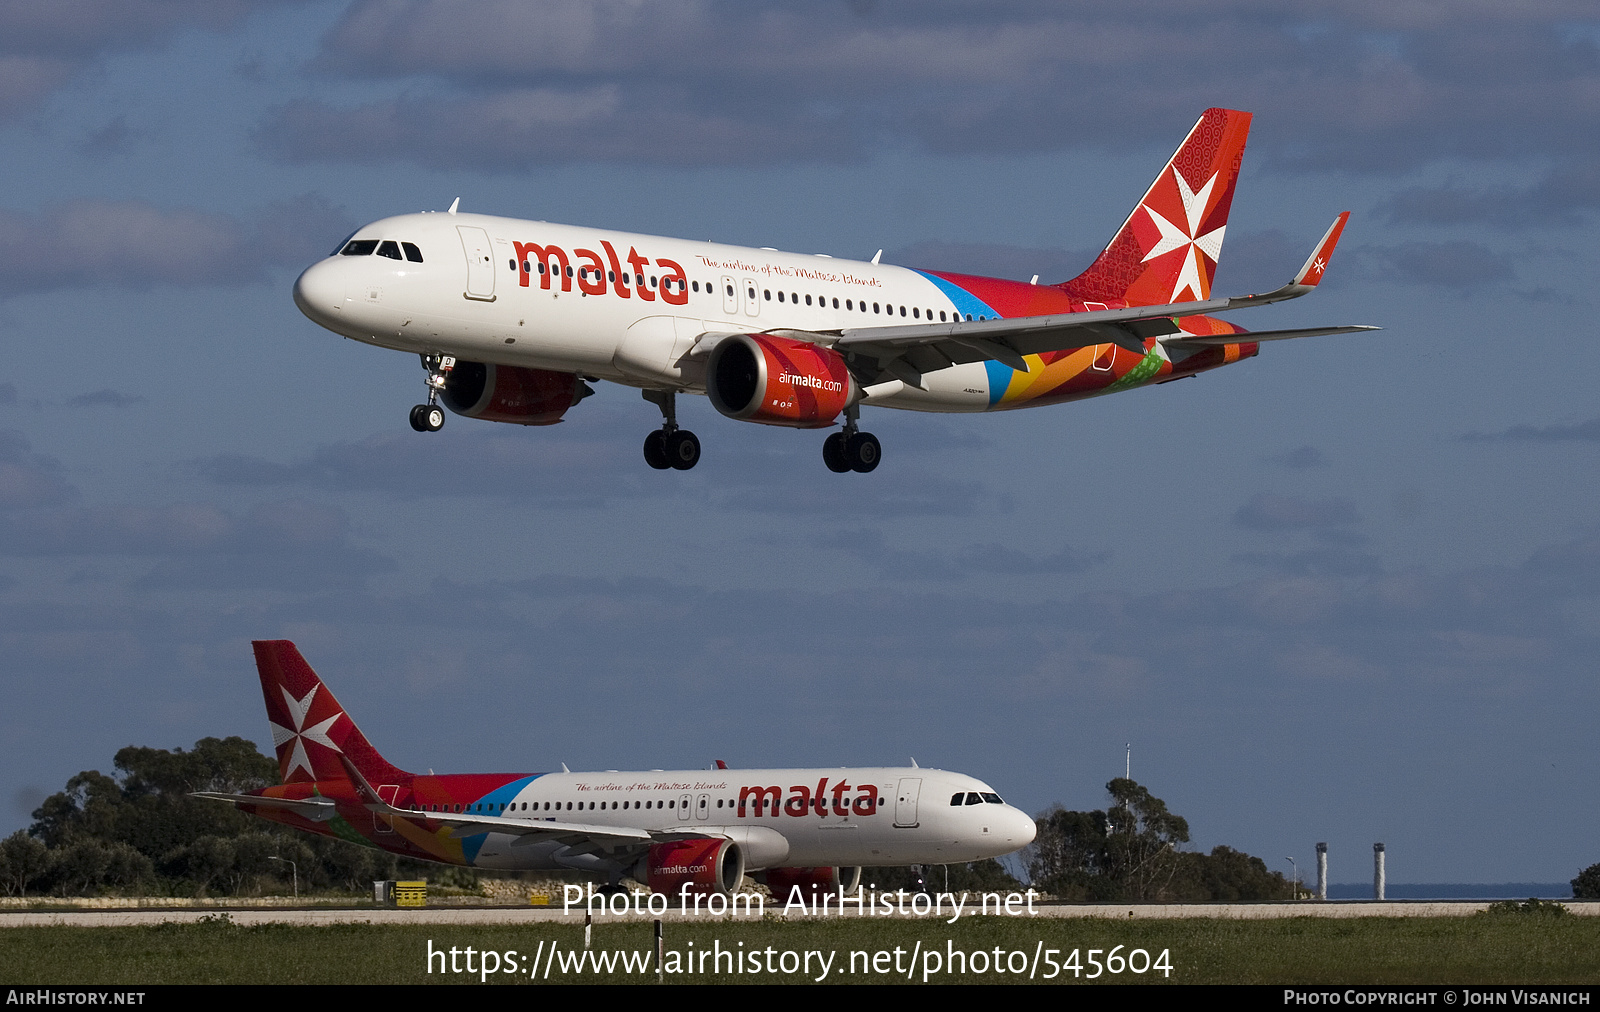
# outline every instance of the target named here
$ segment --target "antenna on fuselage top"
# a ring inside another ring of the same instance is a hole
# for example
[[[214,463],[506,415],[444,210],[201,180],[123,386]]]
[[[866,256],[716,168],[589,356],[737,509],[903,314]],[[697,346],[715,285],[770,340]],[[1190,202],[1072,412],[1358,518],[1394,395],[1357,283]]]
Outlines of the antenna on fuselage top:
[[[912,768],[920,768],[917,763],[913,755],[910,759],[911,759],[911,764]]]
[[[564,762],[561,764],[563,773],[569,773],[571,772],[567,765]]]
[[[460,202],[460,198],[459,196],[454,199],[447,212],[452,215],[456,215]]]
[[[881,248],[873,257],[870,262],[875,265],[879,264],[883,251]]]

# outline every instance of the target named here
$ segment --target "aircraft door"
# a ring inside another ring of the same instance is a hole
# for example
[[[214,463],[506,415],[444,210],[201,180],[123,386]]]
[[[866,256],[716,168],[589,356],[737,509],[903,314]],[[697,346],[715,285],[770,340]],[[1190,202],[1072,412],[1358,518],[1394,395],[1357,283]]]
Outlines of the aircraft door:
[[[745,278],[742,283],[744,299],[744,308],[745,314],[752,317],[759,315],[760,303],[760,288],[755,278]]]
[[[918,802],[922,780],[918,778],[902,778],[898,784],[894,826],[902,828],[915,828],[918,824]]]
[[[470,299],[485,301],[494,301],[495,275],[491,243],[485,229],[473,226],[457,226],[468,269],[468,278],[465,296]]]
[[[695,818],[698,820],[707,820],[709,817],[710,807],[708,794],[702,793],[697,798],[695,810]]]
[[[737,283],[732,276],[723,276],[720,280],[723,292],[723,312],[729,316],[737,314],[739,310],[739,301]]]
[[[680,821],[687,821],[690,817],[690,809],[692,801],[692,796],[688,794],[684,794],[680,796],[678,803],[678,817]]]

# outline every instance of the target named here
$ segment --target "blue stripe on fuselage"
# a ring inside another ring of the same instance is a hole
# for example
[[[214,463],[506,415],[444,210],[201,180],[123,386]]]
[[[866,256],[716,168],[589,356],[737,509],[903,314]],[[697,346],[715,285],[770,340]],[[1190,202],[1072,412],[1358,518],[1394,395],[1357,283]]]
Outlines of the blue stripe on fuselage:
[[[934,283],[951,302],[958,314],[965,316],[969,315],[976,319],[984,317],[998,319],[1001,315],[987,304],[956,284],[925,271],[917,270],[916,272]],[[989,402],[991,406],[998,403],[1008,388],[1014,370],[994,360],[987,360],[985,364],[989,387]]]

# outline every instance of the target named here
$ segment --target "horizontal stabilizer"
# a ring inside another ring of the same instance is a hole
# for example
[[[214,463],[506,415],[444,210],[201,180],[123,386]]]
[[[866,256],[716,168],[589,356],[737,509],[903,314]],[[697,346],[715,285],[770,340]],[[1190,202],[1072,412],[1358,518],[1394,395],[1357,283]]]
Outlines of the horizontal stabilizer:
[[[1189,335],[1163,342],[1170,345],[1217,346],[1250,342],[1271,341],[1349,333],[1373,331],[1383,329],[1375,326],[1353,325],[1348,326],[1293,329],[1214,335]]]

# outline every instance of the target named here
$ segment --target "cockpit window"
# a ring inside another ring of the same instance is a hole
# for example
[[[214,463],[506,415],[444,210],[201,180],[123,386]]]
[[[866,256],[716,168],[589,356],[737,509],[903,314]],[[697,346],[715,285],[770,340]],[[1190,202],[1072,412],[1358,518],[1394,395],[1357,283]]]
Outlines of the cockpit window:
[[[340,254],[346,256],[361,256],[372,255],[378,247],[379,240],[373,239],[363,239],[359,240],[353,240],[346,244]]]
[[[998,804],[1004,804],[1003,800],[996,794],[991,792],[983,792],[982,797],[983,801],[987,803]]]
[[[406,259],[411,262],[419,263],[423,262],[423,257],[417,245],[409,242],[402,242],[401,245],[405,253]]]
[[[959,792],[954,794],[950,803],[952,807],[957,806],[962,806],[964,803],[965,792]]]
[[[398,245],[395,241],[383,241],[377,250],[377,254],[391,259],[398,260],[402,259],[402,255]]]
[[[339,255],[349,241],[354,235],[356,233],[353,232],[348,235],[336,245],[333,251],[329,254],[330,256]]]
[[[971,805],[982,804],[982,797],[976,792],[968,792],[966,804]]]

